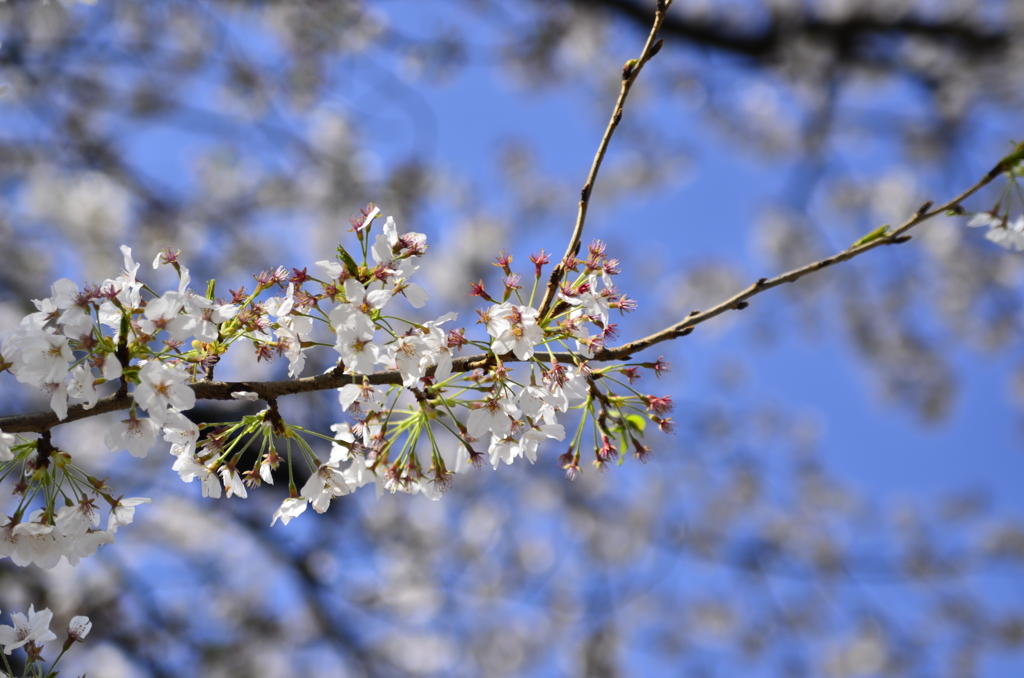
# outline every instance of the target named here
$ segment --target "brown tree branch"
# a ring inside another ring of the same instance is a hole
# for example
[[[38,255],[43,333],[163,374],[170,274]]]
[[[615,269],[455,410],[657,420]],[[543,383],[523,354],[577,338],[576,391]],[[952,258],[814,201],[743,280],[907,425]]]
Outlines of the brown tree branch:
[[[679,39],[679,43],[714,49],[765,64],[777,62],[789,46],[801,40],[811,39],[834,46],[843,63],[873,66],[883,62],[892,69],[913,72],[909,65],[899,62],[897,56],[888,57],[881,55],[876,42],[879,36],[924,39],[939,42],[948,49],[963,52],[976,59],[994,60],[1006,55],[1013,42],[1012,33],[1001,26],[990,26],[957,18],[945,19],[932,19],[909,13],[894,20],[873,15],[868,11],[836,19],[818,16],[809,10],[796,12],[785,10],[771,14],[767,21],[751,21],[744,24],[722,18],[701,19],[677,15],[667,18],[662,27],[662,34]],[[591,10],[603,9],[637,24],[646,25],[649,14],[645,3],[628,0],[567,0],[572,4]]]
[[[853,258],[880,246],[905,243],[910,239],[906,232],[917,225],[947,211],[959,209],[961,202],[972,195],[1006,171],[1008,167],[1008,161],[1004,159],[975,184],[954,198],[931,211],[932,202],[926,203],[911,217],[884,236],[858,246],[853,246],[839,253],[772,278],[762,278],[741,292],[704,311],[695,311],[683,320],[647,337],[602,352],[594,359],[607,360],[620,360],[656,344],[691,333],[695,326],[731,310],[741,310],[747,307],[749,299],[767,290],[799,279],[833,265]]]
[[[539,308],[538,318],[543,319],[549,310],[565,271],[564,262],[578,253],[593,187],[611,139],[621,119],[625,101],[635,81],[644,65],[660,50],[661,43],[655,41],[672,0],[658,0],[653,24],[639,58],[628,62],[624,68],[620,91],[611,116],[596,153],[586,180],[581,192],[576,223],[564,257],[554,267],[547,283],[544,296]]]

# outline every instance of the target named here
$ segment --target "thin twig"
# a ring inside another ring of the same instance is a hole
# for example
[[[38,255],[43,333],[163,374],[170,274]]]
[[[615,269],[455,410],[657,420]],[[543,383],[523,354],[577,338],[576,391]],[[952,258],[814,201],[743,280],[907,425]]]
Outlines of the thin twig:
[[[565,272],[565,262],[578,254],[590,199],[596,179],[613,134],[621,120],[624,104],[634,82],[645,64],[660,50],[661,44],[656,38],[672,0],[658,0],[653,25],[639,58],[628,62],[624,68],[620,91],[609,122],[603,135],[585,183],[582,189],[575,226],[563,259],[552,269],[539,310],[538,318],[543,319],[549,310]]]
[[[859,246],[854,246],[834,255],[772,278],[762,278],[741,292],[704,311],[695,311],[683,320],[647,337],[595,354],[595,360],[620,360],[656,344],[691,333],[695,326],[731,310],[741,310],[748,305],[747,300],[769,289],[792,282],[840,262],[846,261],[878,247],[907,242],[911,237],[904,234],[913,227],[938,215],[959,207],[961,202],[975,193],[1005,171],[1007,167],[1005,159],[997,165],[974,185],[946,203],[929,211],[932,203],[926,203],[911,217],[887,235]]]

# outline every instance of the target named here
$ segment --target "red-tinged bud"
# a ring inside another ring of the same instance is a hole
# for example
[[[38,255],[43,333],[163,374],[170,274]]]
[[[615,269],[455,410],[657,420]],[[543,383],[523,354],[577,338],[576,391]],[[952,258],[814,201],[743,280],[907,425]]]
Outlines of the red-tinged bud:
[[[161,264],[176,265],[178,257],[181,254],[181,250],[173,250],[169,247],[161,250],[158,256],[158,258]]]
[[[603,260],[598,257],[591,257],[586,260],[585,265],[586,271],[589,275],[597,271],[603,270]]]
[[[471,285],[471,291],[469,296],[475,296],[480,297],[492,303],[497,304],[498,302],[489,296],[485,290],[482,278],[479,282]]]
[[[371,224],[373,220],[381,211],[371,202],[365,207],[360,209],[359,214],[350,217],[351,231],[355,231],[361,240],[363,230]]]
[[[543,378],[544,382],[551,387],[558,387],[562,386],[567,382],[569,377],[565,369],[557,360],[553,360],[551,364],[551,368],[544,373]]]
[[[331,300],[336,301],[342,290],[337,286],[333,284],[328,285],[323,285],[323,297]]]
[[[656,416],[652,416],[650,420],[654,421],[662,432],[670,434],[675,433],[675,425],[673,420],[671,417],[663,418]]]
[[[447,347],[460,350],[469,343],[465,336],[465,328],[461,328],[457,329],[449,330],[447,337]]]
[[[503,364],[500,363],[491,368],[490,375],[495,384],[502,384],[508,381],[508,368]]]
[[[27,657],[26,661],[26,665],[30,665],[34,663],[41,663],[43,660],[41,652],[42,652],[42,645],[32,641],[31,641],[22,646],[22,650],[26,652]]]
[[[185,342],[173,339],[169,339],[161,341],[170,351],[175,352],[185,344]]]
[[[510,267],[510,265],[513,259],[512,255],[502,250],[495,258],[495,261],[492,265],[502,268],[502,269],[507,276],[512,274]]]
[[[638,302],[636,300],[626,297],[628,296],[624,294],[619,297],[617,301],[612,302],[608,305],[613,308],[617,308],[622,314],[631,313],[637,310],[638,306]]]
[[[296,290],[294,294],[295,304],[296,308],[303,311],[307,311],[315,305],[318,299],[315,296],[304,290]]]
[[[254,467],[242,473],[241,475],[243,482],[247,487],[252,488],[258,487],[262,484],[262,479],[259,474],[259,466],[254,466]]]
[[[376,266],[372,272],[372,276],[378,281],[385,282],[395,274],[395,271],[387,265],[387,262],[382,262]]]
[[[240,304],[248,297],[248,293],[245,287],[243,286],[236,290],[228,289],[231,294],[231,303],[236,304]]]
[[[274,284],[274,272],[267,270],[263,270],[253,278],[256,280],[259,289],[266,289],[270,287]]]
[[[568,480],[572,481],[576,479],[580,473],[579,460],[579,455],[570,447],[568,451],[560,456],[558,461],[561,466],[566,472],[566,476]]]
[[[286,338],[281,338],[275,343],[275,348],[278,358],[284,355],[291,349],[292,345],[290,340]]]
[[[419,464],[418,459],[415,454],[411,454],[405,459],[403,478],[406,485],[413,481],[419,480],[425,477]]]
[[[559,287],[559,291],[564,298],[572,300],[577,298],[579,294],[579,290],[574,287],[573,284],[567,281],[563,281]]]
[[[645,368],[654,370],[656,376],[660,378],[661,375],[671,371],[671,363],[663,359],[662,355],[653,363],[649,362],[643,363],[640,365]]]
[[[660,397],[649,395],[643,398],[645,404],[650,412],[662,416],[672,411],[674,407],[671,396]]]
[[[635,437],[632,441],[635,449],[634,457],[642,463],[646,464],[651,455],[651,449],[648,447],[641,444]]]
[[[537,278],[541,277],[542,270],[543,266],[549,263],[552,256],[543,249],[540,252],[530,255],[530,261],[535,264],[536,273],[535,274]]]
[[[607,435],[601,434],[602,443],[601,447],[595,450],[597,461],[595,464],[600,468],[602,464],[609,463],[618,458],[618,452],[616,447],[612,445]]]
[[[406,480],[402,478],[401,471],[400,462],[396,462],[386,470],[384,476],[385,480],[384,484],[386,489],[393,492],[407,484]]]
[[[300,269],[296,268],[292,268],[292,274],[288,281],[294,283],[298,287],[305,283],[309,278],[306,267]]]
[[[465,445],[469,455],[469,460],[471,464],[478,468],[483,467],[484,455],[476,450],[469,444],[465,442]]]
[[[620,369],[620,373],[627,378],[628,381],[631,385],[637,382],[642,377],[638,367],[633,366],[631,367],[625,367]]]
[[[444,493],[451,487],[453,480],[451,475],[447,471],[432,469],[433,475],[433,482],[439,493]]]

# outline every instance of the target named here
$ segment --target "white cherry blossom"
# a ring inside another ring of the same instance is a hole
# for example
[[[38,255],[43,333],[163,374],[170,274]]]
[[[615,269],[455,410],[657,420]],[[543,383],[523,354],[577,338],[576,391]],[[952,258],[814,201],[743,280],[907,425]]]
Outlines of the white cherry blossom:
[[[337,333],[336,351],[341,354],[347,373],[364,374],[372,374],[375,366],[383,353],[387,353],[384,347],[359,334],[352,330],[344,329],[339,329]]]
[[[118,499],[116,506],[111,509],[108,519],[107,531],[112,534],[117,532],[118,528],[129,524],[133,522],[136,508],[138,505],[151,503],[151,499],[140,497]]]
[[[399,237],[393,217],[388,217],[383,228],[383,233],[377,236],[371,250],[371,254],[375,262],[379,265],[383,265],[394,272],[396,278],[405,279],[410,277],[419,267],[407,256],[401,255],[412,253],[419,254],[426,249],[426,236],[420,233],[409,232]]]
[[[313,322],[311,318],[299,316],[287,316],[279,319],[279,325],[274,331],[279,342],[283,342],[286,347],[284,353],[289,362],[289,376],[296,377],[300,375],[304,367],[306,357],[302,342],[308,339],[313,327]]]
[[[1019,251],[1024,251],[1024,216],[1022,216],[1004,226],[1001,223],[992,227],[985,235],[987,239],[1007,249],[1013,249]]]
[[[127,419],[117,422],[108,429],[104,437],[104,444],[114,453],[126,448],[132,456],[141,458],[145,456],[155,443],[161,427],[157,422],[150,418],[139,419],[132,415]]]
[[[315,265],[323,271],[328,279],[336,281],[340,280],[345,274],[345,268],[340,262],[332,260],[323,260],[315,262]]]
[[[236,496],[243,498],[247,498],[247,491],[240,475],[236,469],[225,466],[219,470],[224,485],[226,497]]]
[[[386,389],[365,383],[361,384],[348,384],[338,389],[339,401],[343,411],[348,411],[353,405],[357,405],[359,410],[364,412],[383,411],[385,401]]]
[[[100,521],[100,515],[91,500],[87,499],[71,506],[63,506],[57,513],[55,520],[56,526],[65,537],[74,540],[85,534],[89,528],[98,526]]]
[[[168,410],[179,411],[190,409],[195,406],[195,392],[185,383],[189,377],[184,367],[167,365],[166,363],[151,361],[142,367],[139,373],[139,382],[133,394],[136,403],[148,412],[153,420],[160,424],[167,420]]]
[[[221,484],[216,474],[200,462],[192,454],[181,453],[171,468],[177,472],[183,481],[189,483],[198,478],[201,483],[203,497],[217,498],[221,497]]]
[[[534,347],[544,340],[544,332],[537,323],[538,310],[529,307],[509,305],[507,310],[503,312],[506,326],[495,338],[491,346],[493,351],[499,355],[512,352],[521,360],[528,360],[534,353]]]
[[[499,437],[507,435],[512,429],[513,419],[520,415],[520,411],[515,405],[505,398],[491,397],[484,400],[481,407],[472,411],[467,422],[467,429],[470,436],[478,439],[489,432]]]
[[[137,281],[136,277],[140,264],[135,262],[132,256],[131,249],[123,244],[120,248],[124,258],[124,269],[118,278],[104,282],[103,287],[112,287],[117,293],[117,298],[124,308],[131,309],[138,308],[141,302],[141,293],[142,283]]]
[[[388,346],[388,354],[390,361],[403,377],[403,385],[407,388],[414,387],[425,374],[429,359],[423,360],[430,347],[418,336],[405,335],[398,338]]]
[[[523,414],[535,420],[543,420],[547,423],[551,424],[555,423],[556,409],[559,403],[559,399],[546,389],[536,386],[525,386],[520,393],[518,402]]]
[[[47,383],[55,383],[63,380],[69,372],[69,365],[74,359],[67,337],[50,332],[28,330],[14,340],[17,353],[14,357],[12,371],[20,382],[37,386]]]
[[[304,485],[301,491],[301,496],[306,498],[317,513],[322,513],[326,511],[332,498],[352,492],[356,488],[348,483],[348,478],[336,468],[328,464],[323,464],[310,477]]]
[[[372,339],[375,328],[371,315],[376,311],[381,311],[393,294],[388,290],[373,290],[368,292],[357,280],[350,278],[344,282],[344,290],[347,301],[338,304],[329,314],[329,319],[331,326],[340,336],[343,330],[366,340]]]
[[[456,313],[450,312],[433,321],[424,322],[424,331],[423,338],[428,350],[423,356],[424,366],[436,366],[434,374],[434,382],[439,383],[444,382],[451,376],[453,355],[448,345],[446,333],[438,326],[446,322],[458,318]]]
[[[75,616],[70,621],[68,627],[68,636],[76,641],[80,642],[84,640],[92,629],[92,623],[87,616]]]
[[[184,305],[184,295],[177,291],[166,291],[161,297],[149,300],[138,325],[143,333],[153,335],[164,329],[177,318]]]
[[[56,414],[59,420],[63,421],[67,417],[68,401],[68,392],[67,383],[62,381],[57,383],[47,383],[42,385],[42,390],[50,395],[50,407]]]
[[[5,517],[5,523],[0,528],[0,557],[10,557],[14,564],[23,567],[33,563],[42,568],[49,569],[57,564],[64,552],[65,540],[63,534],[52,525],[40,523],[36,521],[42,511],[33,512],[28,521],[16,523]]]
[[[123,368],[118,358],[113,353],[109,353],[104,357],[101,369],[102,377],[109,382],[121,378]]]
[[[563,426],[559,424],[542,424],[542,425],[531,427],[524,432],[520,440],[520,447],[522,455],[532,463],[536,462],[536,454],[540,443],[549,438],[561,441],[565,436],[565,431]]]
[[[331,430],[335,432],[334,438],[336,442],[332,442],[331,454],[327,465],[336,465],[351,458],[351,446],[356,441],[349,425],[344,423],[331,425]],[[338,443],[348,443],[344,445]]]
[[[167,324],[166,330],[175,340],[184,341],[191,337],[205,343],[211,343],[217,340],[219,334],[218,325],[234,317],[238,312],[238,307],[230,304],[219,304],[194,294],[187,294],[184,300],[186,314],[179,314]]]
[[[38,612],[34,611],[34,605],[31,605],[27,616],[21,613],[12,613],[11,618],[14,626],[0,625],[0,643],[3,647],[4,654],[9,655],[16,649],[21,647],[30,642],[42,643],[56,639],[56,635],[48,628],[52,618],[52,612],[48,609],[44,609]]]
[[[74,398],[81,400],[85,400],[84,409],[90,409],[95,406],[98,396],[95,386],[95,380],[93,375],[91,369],[84,365],[80,365],[71,371],[71,380],[67,387],[68,396]]]
[[[477,322],[484,324],[486,330],[489,335],[496,338],[500,336],[510,328],[510,323],[507,317],[508,312],[512,308],[511,304],[505,302],[493,306],[483,311],[477,311],[481,318]]]
[[[291,520],[304,512],[307,506],[307,500],[302,497],[286,498],[272,516],[271,527],[280,519],[284,525],[287,525]]]
[[[190,456],[194,455],[200,431],[197,425],[182,414],[177,412],[169,412],[166,420],[163,425],[164,440],[171,443],[171,453],[176,455],[186,454]]]
[[[6,462],[14,459],[14,454],[11,448],[17,443],[16,435],[4,433],[0,429],[0,462]]]
[[[91,556],[95,554],[99,547],[105,544],[114,543],[114,536],[108,531],[90,529],[89,531],[65,547],[64,555],[68,562],[72,566],[77,566],[82,558]]]

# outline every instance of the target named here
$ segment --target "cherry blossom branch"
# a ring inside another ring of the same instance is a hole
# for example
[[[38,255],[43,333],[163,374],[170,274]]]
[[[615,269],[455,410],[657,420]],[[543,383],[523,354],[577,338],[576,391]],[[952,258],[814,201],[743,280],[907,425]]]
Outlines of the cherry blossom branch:
[[[911,237],[905,233],[915,226],[948,211],[962,211],[962,202],[1012,167],[1024,151],[1016,151],[995,166],[975,184],[941,206],[931,209],[932,203],[925,203],[916,213],[895,229],[880,234],[869,241],[854,245],[834,255],[771,278],[762,278],[741,292],[704,311],[695,311],[683,320],[649,336],[615,347],[598,350],[591,360],[598,362],[623,360],[654,345],[690,334],[694,327],[728,311],[745,309],[749,299],[770,289],[796,280],[879,247],[907,242]],[[258,399],[272,401],[279,397],[339,388],[347,384],[366,382],[373,385],[397,385],[403,383],[403,375],[397,370],[387,370],[368,375],[345,375],[336,369],[324,374],[296,379],[258,382],[202,382],[190,385],[198,400],[235,400],[238,392],[255,393]],[[0,417],[0,430],[8,433],[45,432],[57,425],[132,407],[133,398],[123,387],[115,393],[101,399],[90,409],[81,404],[69,407],[66,419],[60,420],[54,412],[48,411]],[[452,373],[467,372],[491,366],[497,361],[492,354],[481,353],[457,358],[452,361]],[[542,353],[535,354],[534,359],[546,362],[552,359],[572,364],[580,357],[570,352]],[[507,354],[500,359],[508,363],[521,362],[514,354]]]
[[[658,0],[653,25],[639,58],[629,60],[623,67],[621,88],[610,119],[597,150],[581,194],[575,226],[563,259],[555,266],[550,275],[542,302],[539,308],[539,318],[544,318],[550,309],[566,269],[564,261],[578,254],[592,190],[612,136],[621,120],[625,101],[635,81],[644,65],[659,52],[663,41],[656,39],[672,0]]]
[[[323,374],[296,379],[256,382],[201,382],[189,385],[198,400],[240,400],[233,394],[241,392],[255,393],[258,400],[271,401],[283,396],[337,389],[347,384],[361,384],[364,380],[371,385],[402,385],[404,376],[397,370],[387,370],[368,375],[346,375],[337,369]],[[29,413],[0,417],[0,430],[6,433],[44,432],[58,425],[128,408],[134,403],[132,395],[121,391],[97,400],[94,407],[87,408],[82,404],[68,406],[67,417],[62,420],[52,411]],[[482,353],[452,359],[452,371],[461,373],[485,368],[497,362],[491,354]],[[546,361],[553,358],[561,362],[572,363],[576,356],[567,352],[537,354],[535,358]],[[502,357],[502,362],[522,362],[512,354]],[[427,370],[427,375],[432,375],[435,367]],[[610,357],[602,360],[614,360]]]
[[[975,193],[1012,167],[1018,160],[1019,150],[1002,160],[975,184],[941,206],[931,209],[933,203],[927,202],[920,207],[915,214],[893,230],[880,229],[875,237],[867,236],[842,252],[772,278],[761,278],[747,288],[722,302],[704,311],[694,311],[685,319],[647,337],[599,352],[593,360],[621,360],[656,344],[690,334],[695,326],[731,310],[741,310],[747,307],[749,299],[769,289],[792,282],[840,262],[846,261],[878,247],[905,243],[912,237],[904,234],[913,227],[936,216],[951,211],[962,212],[961,202]]]

